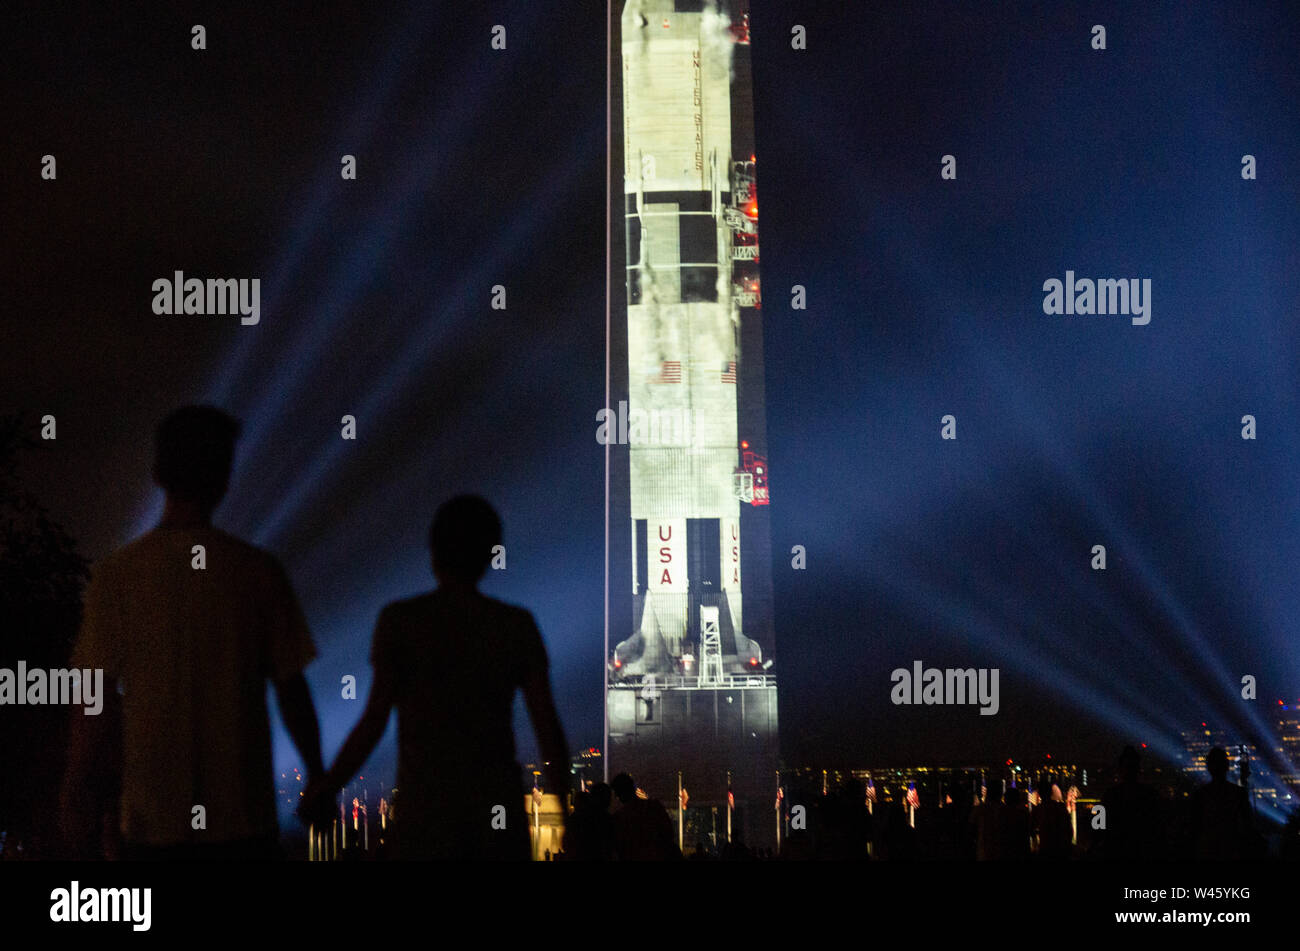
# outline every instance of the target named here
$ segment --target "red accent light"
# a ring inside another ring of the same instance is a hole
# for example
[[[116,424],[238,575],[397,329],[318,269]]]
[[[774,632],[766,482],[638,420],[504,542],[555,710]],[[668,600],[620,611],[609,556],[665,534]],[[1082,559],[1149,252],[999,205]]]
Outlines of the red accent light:
[[[756,658],[751,657],[750,660],[750,665],[752,666],[757,665],[758,662]]]

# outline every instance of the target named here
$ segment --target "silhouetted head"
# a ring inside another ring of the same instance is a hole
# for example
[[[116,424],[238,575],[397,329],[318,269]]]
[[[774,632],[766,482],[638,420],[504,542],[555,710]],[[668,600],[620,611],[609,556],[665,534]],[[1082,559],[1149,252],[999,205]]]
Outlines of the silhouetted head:
[[[604,812],[608,811],[612,803],[612,791],[609,785],[602,783],[597,783],[589,788],[591,802],[598,811]]]
[[[477,496],[461,495],[444,502],[436,512],[429,531],[429,538],[434,574],[440,581],[477,582],[487,569],[493,556],[493,548],[501,543],[502,529],[500,518],[487,501]]]
[[[614,793],[622,803],[628,803],[636,798],[636,783],[628,773],[620,773],[611,781],[610,785]]]
[[[1134,746],[1128,745],[1122,751],[1118,761],[1119,772],[1122,780],[1126,782],[1136,782],[1139,775],[1141,758]]]
[[[187,406],[174,411],[159,424],[155,433],[154,481],[171,497],[193,503],[209,514],[220,502],[227,490],[233,462],[234,446],[240,431],[240,422],[224,412],[211,406]]]
[[[1226,776],[1229,766],[1228,756],[1224,749],[1215,746],[1206,755],[1206,768],[1213,780],[1221,780]]]

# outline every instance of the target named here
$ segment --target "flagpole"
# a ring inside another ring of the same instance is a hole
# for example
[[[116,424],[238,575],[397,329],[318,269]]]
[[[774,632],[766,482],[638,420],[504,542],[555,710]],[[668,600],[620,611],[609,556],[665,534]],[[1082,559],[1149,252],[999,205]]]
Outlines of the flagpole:
[[[679,851],[683,851],[684,819],[684,807],[682,801],[682,773],[678,770],[677,779],[678,807],[678,843]]]
[[[542,853],[540,835],[540,817],[539,810],[541,797],[538,785],[540,771],[533,769],[534,782],[530,798],[533,814],[533,855],[534,861],[540,861]]]
[[[726,832],[728,845],[732,840],[732,811],[734,799],[732,789],[731,771],[727,772],[727,828]]]
[[[776,813],[777,851],[780,855],[782,840],[782,798],[780,782],[780,771],[776,770],[776,777],[777,790]]]

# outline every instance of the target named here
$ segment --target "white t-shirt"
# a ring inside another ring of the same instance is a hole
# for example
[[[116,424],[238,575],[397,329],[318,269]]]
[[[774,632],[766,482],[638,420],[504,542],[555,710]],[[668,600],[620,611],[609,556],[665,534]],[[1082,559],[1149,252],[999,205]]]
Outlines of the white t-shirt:
[[[107,557],[95,569],[86,594],[82,627],[71,662],[78,668],[103,668],[106,678],[120,678],[123,686],[123,757],[121,831],[128,844],[218,843],[275,833],[277,826],[270,733],[266,700],[267,680],[280,681],[302,670],[316,655],[309,629],[284,569],[272,555],[215,528],[157,528]],[[204,806],[207,829],[192,829],[195,805]],[[194,545],[204,545],[205,568],[194,568]]]

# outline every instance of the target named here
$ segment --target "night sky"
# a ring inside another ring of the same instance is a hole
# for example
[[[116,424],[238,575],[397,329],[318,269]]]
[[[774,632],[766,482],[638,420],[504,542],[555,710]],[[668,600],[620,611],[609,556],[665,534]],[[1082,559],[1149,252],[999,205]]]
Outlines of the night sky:
[[[846,15],[843,5],[753,3],[752,15],[782,749],[791,764],[963,763],[1044,755],[1112,759],[1126,741],[1174,755],[1180,730],[1204,721],[1262,736],[1271,703],[1300,697],[1299,479],[1300,143],[1297,15],[1287,3],[1185,10],[1184,4],[877,5]],[[143,530],[158,511],[147,477],[153,425],[183,402],[216,402],[246,421],[234,481],[216,523],[273,550],[289,567],[322,656],[308,669],[331,758],[362,707],[337,697],[344,673],[368,686],[370,634],[381,604],[432,585],[423,539],[435,505],[460,490],[484,493],[504,516],[508,570],[488,573],[485,591],[533,609],[548,644],[561,716],[575,748],[601,740],[604,455],[594,419],[604,400],[605,20],[604,4],[282,4],[261,13],[182,3],[145,16],[93,4],[57,17],[39,6],[10,15],[3,176],[5,303],[0,410],[58,417],[58,439],[25,470],[40,497],[94,559]],[[913,663],[1001,668],[1001,712],[890,705],[890,671]],[[197,277],[260,277],[262,319],[153,315],[151,282],[178,269]],[[1076,277],[1151,279],[1152,321],[1043,314],[1043,283]],[[1258,677],[1259,701],[1239,699],[1241,675]],[[339,439],[341,415],[357,416],[358,441]],[[358,180],[340,179],[341,155],[357,155]],[[1257,156],[1258,181],[1241,180],[1241,155]],[[808,50],[789,48],[793,23],[807,26]],[[1107,571],[1089,569],[1092,545],[1107,546]],[[1107,50],[1090,49],[1092,23],[1107,26]],[[957,441],[940,440],[942,415],[957,416]],[[277,727],[277,769],[296,756]],[[57,156],[57,181],[39,178],[43,154]],[[207,50],[190,49],[192,24],[207,26]],[[940,180],[942,155],[956,156],[958,180]],[[789,308],[793,284],[807,287],[808,310]],[[507,310],[490,309],[492,285],[507,287]],[[1258,439],[1240,438],[1242,415],[1257,417]],[[507,26],[507,51],[488,45],[496,23]],[[790,569],[794,544],[808,549],[807,570]],[[391,737],[370,767],[391,770]],[[534,746],[519,717],[522,757]]]

